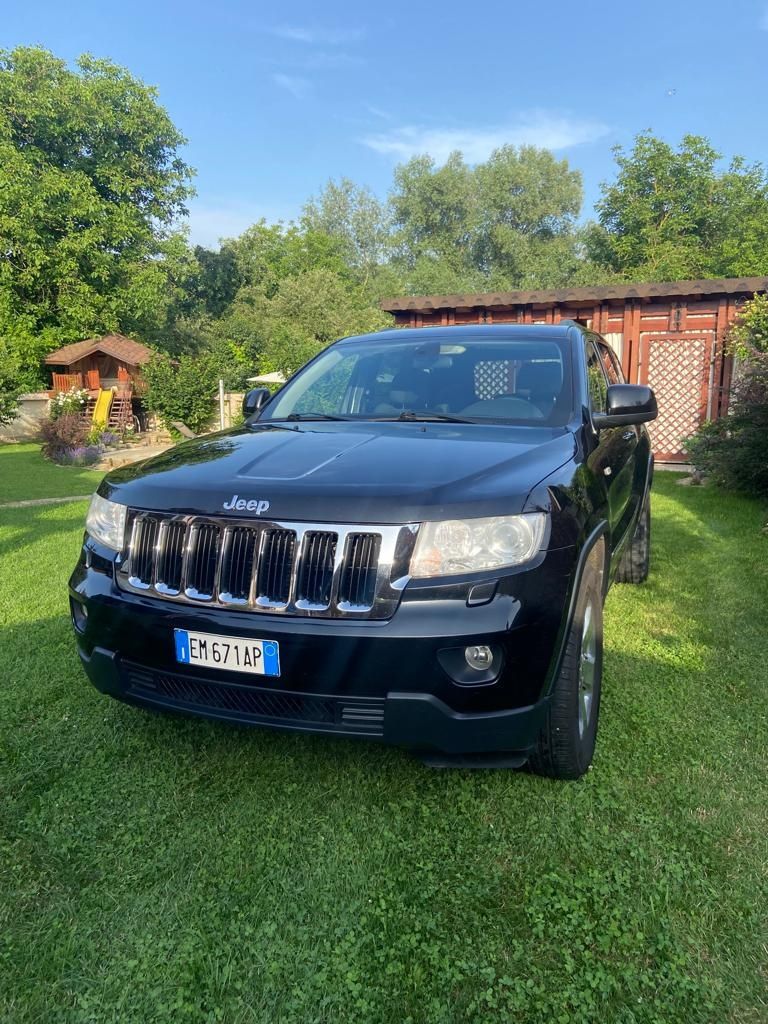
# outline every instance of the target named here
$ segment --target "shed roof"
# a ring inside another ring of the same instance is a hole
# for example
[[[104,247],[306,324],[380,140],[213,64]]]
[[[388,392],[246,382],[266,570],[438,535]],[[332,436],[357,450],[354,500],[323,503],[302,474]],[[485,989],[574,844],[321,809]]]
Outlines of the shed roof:
[[[150,360],[152,352],[148,347],[141,343],[120,334],[110,334],[102,337],[82,341],[65,346],[48,355],[44,361],[49,365],[70,365],[97,351],[111,356],[123,363],[136,366],[144,364]]]
[[[533,304],[560,304],[607,301],[613,299],[624,300],[632,298],[643,299],[744,294],[768,291],[768,277],[737,278],[638,283],[619,282],[606,285],[546,290],[395,297],[381,301],[381,309],[390,312],[408,311],[425,312],[440,309],[481,307],[486,308]]]

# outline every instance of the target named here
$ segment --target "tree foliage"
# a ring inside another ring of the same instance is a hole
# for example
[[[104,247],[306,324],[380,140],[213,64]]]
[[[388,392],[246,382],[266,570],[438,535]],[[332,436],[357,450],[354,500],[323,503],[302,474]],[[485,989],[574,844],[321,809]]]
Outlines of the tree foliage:
[[[367,283],[389,256],[391,243],[390,236],[390,217],[387,208],[368,188],[357,185],[349,179],[343,178],[336,182],[331,180],[317,197],[311,198],[305,205],[302,218],[302,226],[309,232],[326,235],[340,242],[340,252],[348,266],[360,276],[363,284]]]
[[[0,338],[0,425],[8,424],[14,419],[18,406],[17,398],[21,390],[19,359]]]
[[[481,287],[508,288],[558,285],[573,273],[577,260],[575,222],[582,200],[581,175],[548,151],[530,146],[504,146],[493,152],[487,161],[470,168],[459,153],[453,153],[441,168],[428,156],[416,157],[396,169],[392,202],[397,257],[418,286],[438,285],[428,291],[465,281],[462,290]]]
[[[171,231],[190,194],[190,170],[177,153],[184,140],[157,101],[155,91],[112,63],[84,55],[73,69],[47,51],[35,47],[0,52],[0,335],[10,339],[29,368],[43,348],[28,340],[45,338],[46,346],[116,329],[149,337],[164,327],[190,255],[184,241]]]
[[[742,359],[747,359],[754,353],[768,353],[768,295],[762,294],[757,294],[744,306],[729,333],[729,347],[732,353]]]
[[[768,178],[761,164],[749,165],[740,157],[734,158],[726,169],[719,169],[720,155],[704,137],[686,135],[677,149],[646,131],[637,137],[631,152],[615,149],[618,172],[614,182],[602,186],[602,198],[597,204],[600,225],[593,225],[587,233],[586,244],[589,258],[605,271],[632,280],[667,280],[768,274]]]

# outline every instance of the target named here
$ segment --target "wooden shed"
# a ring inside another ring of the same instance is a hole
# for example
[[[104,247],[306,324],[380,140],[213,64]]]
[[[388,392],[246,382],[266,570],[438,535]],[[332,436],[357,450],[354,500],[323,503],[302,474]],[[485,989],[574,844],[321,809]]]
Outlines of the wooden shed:
[[[656,391],[660,416],[650,427],[656,460],[669,463],[686,461],[681,443],[706,419],[716,419],[727,411],[732,362],[725,350],[726,333],[743,303],[757,293],[768,292],[768,277],[609,285],[552,290],[402,297],[382,301],[382,309],[393,314],[397,326],[423,327],[475,323],[555,323],[570,318],[601,333],[619,355],[627,381],[648,384]]]
[[[115,387],[132,389],[140,378],[140,368],[150,360],[152,353],[148,346],[119,334],[110,334],[102,337],[86,340],[68,345],[48,355],[44,361],[52,368],[52,391],[65,391],[74,386],[94,391]]]

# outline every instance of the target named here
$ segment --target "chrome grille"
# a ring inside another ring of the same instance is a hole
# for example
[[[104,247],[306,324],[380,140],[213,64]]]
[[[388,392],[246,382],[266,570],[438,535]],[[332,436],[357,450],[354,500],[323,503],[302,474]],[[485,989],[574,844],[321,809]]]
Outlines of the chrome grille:
[[[394,612],[405,584],[417,526],[359,526],[228,520],[197,516],[176,516],[130,510],[127,551],[119,561],[118,583],[123,589],[152,594],[171,601],[208,604],[235,610],[312,616],[386,618]]]

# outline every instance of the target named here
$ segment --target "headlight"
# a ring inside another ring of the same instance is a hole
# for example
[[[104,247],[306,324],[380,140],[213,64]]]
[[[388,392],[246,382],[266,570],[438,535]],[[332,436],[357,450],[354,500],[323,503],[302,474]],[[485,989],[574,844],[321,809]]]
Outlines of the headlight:
[[[86,520],[86,530],[94,540],[116,551],[121,551],[124,545],[126,517],[126,506],[106,499],[94,493]]]
[[[427,577],[456,574],[520,565],[530,560],[541,549],[546,521],[546,513],[532,513],[519,515],[422,523],[411,563],[411,577]]]

